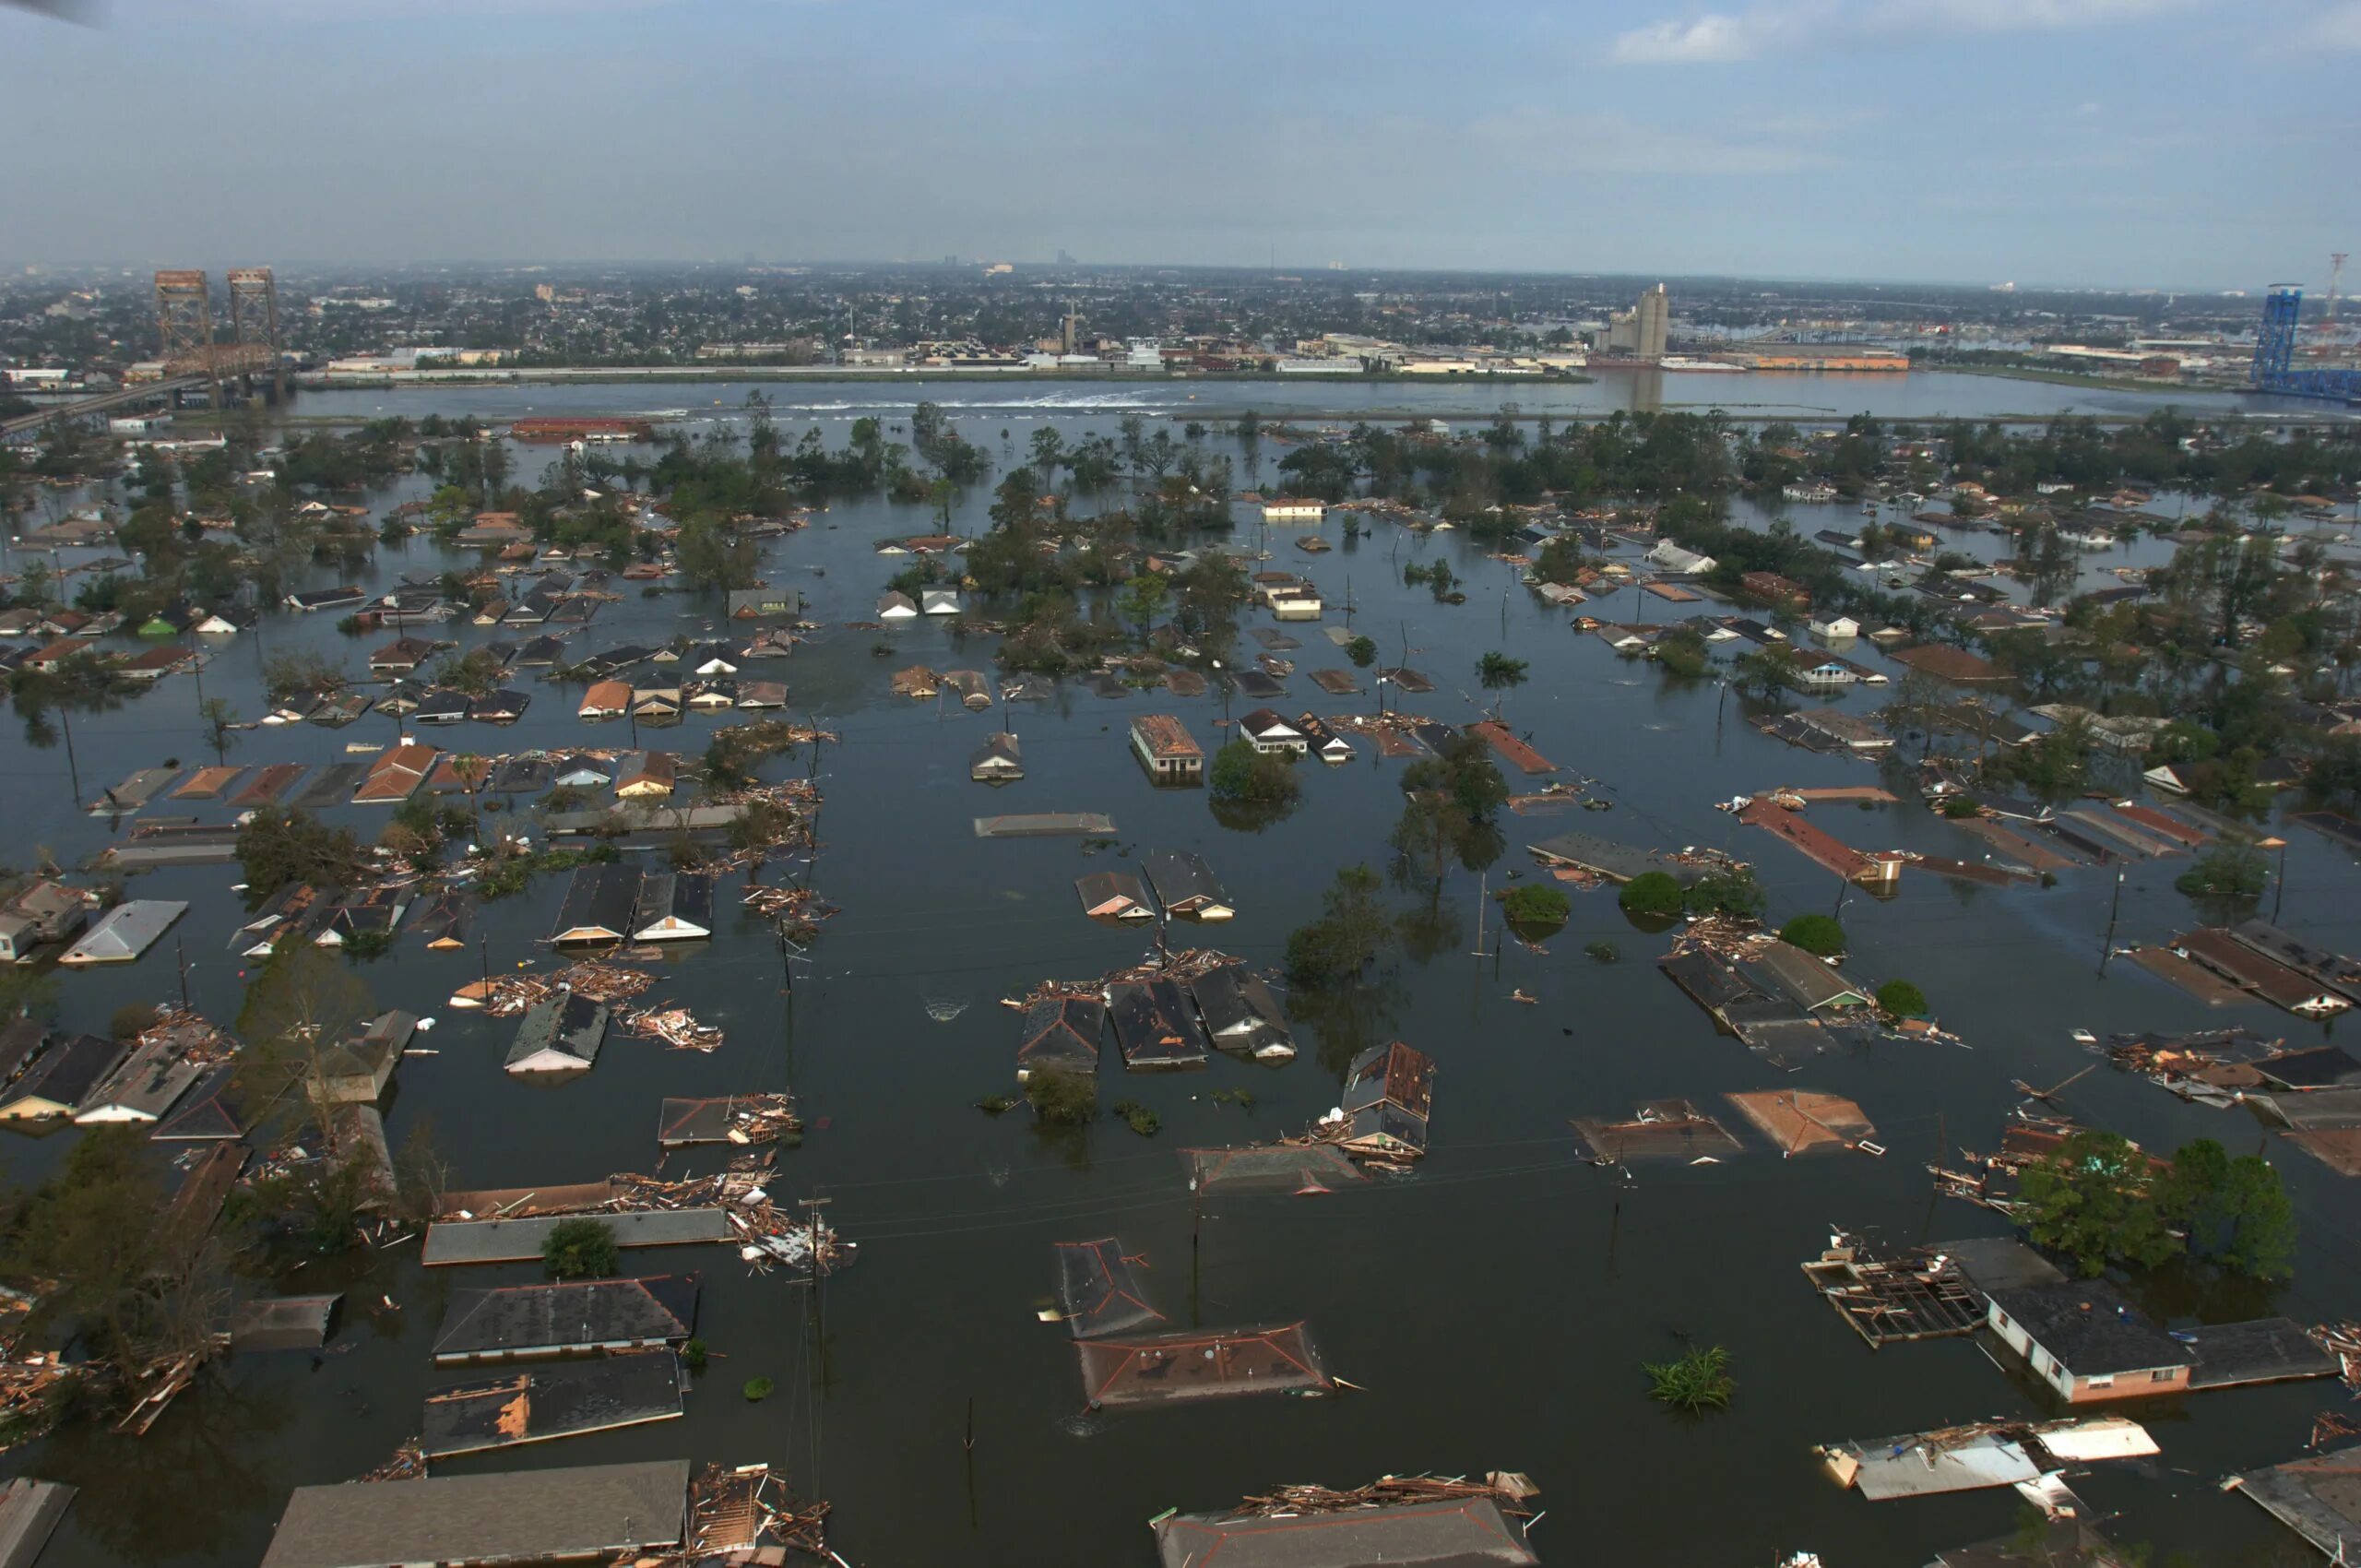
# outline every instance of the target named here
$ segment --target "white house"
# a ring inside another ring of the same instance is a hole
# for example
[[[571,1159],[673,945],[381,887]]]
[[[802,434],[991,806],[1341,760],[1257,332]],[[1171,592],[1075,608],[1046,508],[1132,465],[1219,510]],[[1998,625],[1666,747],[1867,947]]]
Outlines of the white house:
[[[905,621],[917,618],[919,613],[917,604],[908,596],[896,591],[890,591],[881,596],[877,603],[876,616],[882,622]]]
[[[1316,499],[1280,497],[1267,500],[1262,505],[1262,516],[1265,523],[1305,524],[1318,525],[1324,517],[1324,504]]]
[[[946,588],[927,588],[920,591],[919,602],[922,612],[927,615],[958,615],[962,610],[961,597],[956,590]]]
[[[1846,615],[1837,614],[1809,621],[1809,629],[1817,636],[1830,640],[1848,640],[1856,638],[1860,635],[1861,627],[1857,620]]]
[[[1715,558],[1686,550],[1668,540],[1659,541],[1644,558],[1652,564],[1664,571],[1683,575],[1701,576],[1709,572],[1718,564]]]
[[[1309,742],[1303,731],[1271,708],[1253,709],[1239,720],[1240,732],[1259,754],[1305,755],[1309,750]]]

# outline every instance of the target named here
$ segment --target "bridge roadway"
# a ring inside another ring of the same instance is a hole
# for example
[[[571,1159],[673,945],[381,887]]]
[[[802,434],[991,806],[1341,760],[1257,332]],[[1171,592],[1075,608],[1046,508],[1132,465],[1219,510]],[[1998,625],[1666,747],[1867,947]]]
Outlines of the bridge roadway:
[[[57,418],[77,419],[99,415],[160,397],[168,399],[181,390],[206,384],[205,375],[190,374],[152,382],[143,383],[68,403],[53,405],[30,413],[0,421],[0,440],[13,439],[35,432]]]

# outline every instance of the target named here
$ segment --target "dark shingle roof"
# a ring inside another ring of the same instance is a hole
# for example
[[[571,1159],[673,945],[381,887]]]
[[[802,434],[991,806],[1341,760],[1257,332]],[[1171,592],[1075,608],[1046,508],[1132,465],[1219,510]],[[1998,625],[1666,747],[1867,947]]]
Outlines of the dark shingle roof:
[[[2058,1284],[1992,1291],[1992,1301],[2074,1376],[2088,1377],[2191,1364],[2195,1358],[2111,1287],[2100,1282],[2069,1281]]]

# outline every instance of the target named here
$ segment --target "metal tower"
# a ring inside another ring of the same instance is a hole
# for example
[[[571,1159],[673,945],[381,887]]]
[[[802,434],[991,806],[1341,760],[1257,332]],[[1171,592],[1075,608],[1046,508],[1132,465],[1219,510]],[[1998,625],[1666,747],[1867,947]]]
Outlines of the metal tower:
[[[2291,367],[2302,300],[2301,285],[2282,283],[2271,285],[2265,295],[2262,318],[2259,327],[2252,369],[2254,386],[2261,388],[2275,378],[2287,376]]]
[[[231,268],[227,274],[231,336],[235,345],[261,362],[254,368],[268,370],[274,402],[283,402],[287,389],[287,374],[281,355],[274,277],[269,267]]]
[[[203,374],[209,378],[214,407],[220,406],[220,388],[212,356],[213,332],[208,277],[202,270],[176,269],[155,272],[154,282],[160,356],[166,378],[193,374]]]

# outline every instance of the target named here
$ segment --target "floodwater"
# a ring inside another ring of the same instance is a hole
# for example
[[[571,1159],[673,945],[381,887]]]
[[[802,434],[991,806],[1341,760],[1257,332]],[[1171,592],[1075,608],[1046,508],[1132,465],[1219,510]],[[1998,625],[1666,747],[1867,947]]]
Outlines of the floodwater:
[[[710,1057],[617,1037],[582,1080],[532,1088],[500,1071],[512,1025],[445,1006],[480,960],[405,944],[362,970],[382,1002],[438,1017],[387,1106],[395,1146],[430,1127],[461,1186],[539,1185],[653,1169],[658,1099],[793,1087],[811,1128],[772,1185],[782,1201],[820,1194],[860,1259],[817,1291],[745,1273],[726,1248],[631,1254],[635,1271],[703,1270],[702,1334],[715,1352],[683,1420],[455,1463],[450,1473],[667,1456],[785,1464],[799,1490],[836,1504],[834,1545],[852,1563],[1151,1562],[1147,1519],[1299,1480],[1353,1486],[1389,1471],[1525,1469],[1545,1489],[1544,1558],[1749,1565],[1809,1547],[1834,1568],[1911,1563],[2017,1524],[2007,1491],[1872,1504],[1828,1481],[1809,1446],[2043,1408],[1971,1340],[1867,1349],[1796,1272],[1837,1224],[1901,1243],[1997,1232],[1996,1216],[1929,1194],[1938,1141],[1989,1149],[2022,1079],[2047,1087],[2092,1064],[2067,1032],[2248,1024],[2296,1040],[2325,1031],[2257,1005],[2212,1010],[2103,952],[2113,873],[2075,870],[2047,888],[1980,889],[1907,873],[1894,898],[1845,903],[1857,978],[1916,980],[1965,1046],[1883,1044],[1781,1073],[1715,1029],[1653,964],[1669,939],[1632,930],[1608,894],[1577,895],[1572,923],[1545,945],[1477,957],[1477,877],[1387,891],[1412,933],[1381,990],[1299,1029],[1303,1054],[1277,1070],[1218,1059],[1203,1073],[1102,1078],[1102,1099],[1138,1099],[1164,1120],[1153,1139],[1109,1120],[1074,1138],[971,1108],[1011,1084],[1016,1020],[1000,998],[1135,960],[1144,938],[1083,920],[1072,879],[1159,847],[1204,852],[1240,911],[1193,938],[1271,965],[1339,865],[1383,862],[1403,765],[1365,749],[1342,768],[1305,765],[1302,807],[1260,833],[1223,828],[1201,792],[1152,790],[1125,749],[1133,715],[1172,711],[1210,747],[1224,701],[1081,691],[1011,709],[1029,776],[996,791],[966,778],[993,717],[889,695],[896,667],[991,668],[988,638],[955,646],[940,624],[857,633],[899,559],[873,555],[876,539],[931,529],[925,508],[845,502],[764,551],[769,580],[802,588],[827,631],[784,667],[795,711],[828,725],[817,885],[841,905],[784,990],[780,954],[762,922],[725,913],[716,942],[669,961],[659,990],[729,1030]],[[1757,863],[1779,919],[1836,903],[1832,876],[1712,804],[1762,787],[1872,782],[1869,765],[1796,752],[1750,728],[1738,702],[1618,659],[1456,534],[1341,536],[1313,557],[1271,529],[1273,565],[1300,569],[1439,688],[1401,705],[1451,722],[1476,716],[1475,662],[1496,647],[1532,665],[1506,716],[1561,768],[1602,779],[1614,811],[1502,818],[1509,848],[1489,875],[1533,874],[1525,844],[1576,826],[1640,845],[1722,845]],[[8,1467],[84,1488],[44,1566],[256,1561],[291,1486],[350,1479],[417,1431],[431,1342],[450,1289],[533,1278],[530,1267],[422,1272],[412,1243],[283,1282],[350,1292],[329,1351],[236,1358],[136,1441],[79,1427],[7,1455]],[[1348,1394],[1086,1415],[1070,1341],[1034,1316],[1051,1290],[1050,1242],[1113,1234],[1147,1259],[1151,1300],[1178,1325],[1304,1322]],[[2319,1383],[2202,1395],[2151,1411],[2163,1458],[2104,1467],[2075,1484],[2120,1537],[2218,1562],[2303,1560],[2293,1537],[2215,1484],[2225,1473],[2294,1457],[2341,1390]],[[1177,1150],[1299,1129],[1334,1103],[1341,1061],[1397,1037],[1439,1059],[1433,1150],[1416,1175],[1344,1194],[1190,1203]],[[2184,1291],[2180,1311],[2350,1315],[2361,1283],[2350,1189],[2236,1112],[2194,1109],[2102,1065],[2062,1094],[2071,1112],[2165,1150],[2198,1135],[2272,1153],[2305,1228],[2295,1282],[2282,1291]],[[1888,1153],[1785,1160],[1760,1143],[1723,1165],[1600,1170],[1574,1159],[1567,1122],[1676,1095],[1719,1113],[1728,1090],[1827,1089],[1859,1100]],[[199,1008],[224,1020],[237,1009],[234,867],[144,875],[135,894],[192,902],[176,933],[133,968],[64,980],[65,1023],[99,1028],[124,999],[174,995],[176,945]],[[81,795],[167,758],[208,762],[190,676],[110,713],[73,720]],[[30,748],[11,725],[0,742],[19,861],[40,842],[71,863],[126,829],[73,813],[64,748]],[[651,410],[679,389],[542,388],[303,397],[299,413]],[[2361,943],[2350,857],[2296,827],[2282,923],[2327,946]],[[363,659],[324,617],[280,616],[212,648],[203,690],[254,714],[265,652],[302,643]],[[1688,1339],[1727,1346],[1739,1386],[1731,1409],[1692,1421],[1651,1404],[1641,1368]],[[1060,405],[954,407],[964,432],[1007,466],[1045,418],[1068,438],[1110,426],[1131,388]],[[578,688],[538,684],[520,725],[423,736],[472,751],[625,743],[623,730],[577,722]],[[1911,805],[1813,810],[1848,842],[1973,858],[1972,839]],[[712,625],[711,603],[626,596],[578,636],[591,649]],[[373,716],[340,732],[303,726],[245,733],[229,760],[329,762],[396,731]],[[1065,809],[1111,814],[1121,845],[1094,854],[1074,839],[978,840],[974,815]],[[493,966],[540,960],[562,878],[481,917]],[[2169,862],[2130,867],[2118,938],[2161,939],[2191,918]],[[1375,699],[1322,695],[1308,672],[1346,662],[1317,627],[1300,626],[1286,710],[1349,711]],[[827,389],[825,413],[771,387],[789,434],[889,396],[867,386]],[[1464,578],[1469,602],[1448,608],[1399,583],[1403,564],[1441,555]],[[72,1135],[0,1140],[17,1180],[48,1170]],[[374,584],[457,559],[417,539],[379,553]],[[694,718],[647,742],[698,753],[717,720]],[[2011,405],[2060,389],[1971,381]],[[1797,508],[1803,531],[1849,521],[1845,508]],[[1625,595],[1604,614],[1678,613]],[[761,1375],[778,1392],[753,1405],[738,1390]],[[984,527],[981,489],[955,526]]]
[[[985,422],[1135,411],[1182,419],[1232,418],[1250,408],[1272,419],[1484,418],[1510,403],[1528,416],[1602,417],[1614,411],[1725,411],[1734,418],[1827,422],[1866,411],[1882,420],[2043,418],[2060,413],[2131,420],[2168,405],[2192,414],[2270,414],[2316,421],[2352,417],[2334,405],[2313,400],[2195,391],[2153,395],[1956,373],[1805,374],[1600,369],[1586,382],[1493,378],[1286,376],[1252,381],[1038,381],[1011,373],[917,374],[844,381],[801,374],[757,381],[487,386],[422,385],[303,392],[295,409],[305,416],[374,417],[437,411],[490,418],[590,413],[689,415],[740,408],[750,389],[770,398],[780,422],[893,414],[926,398]]]

